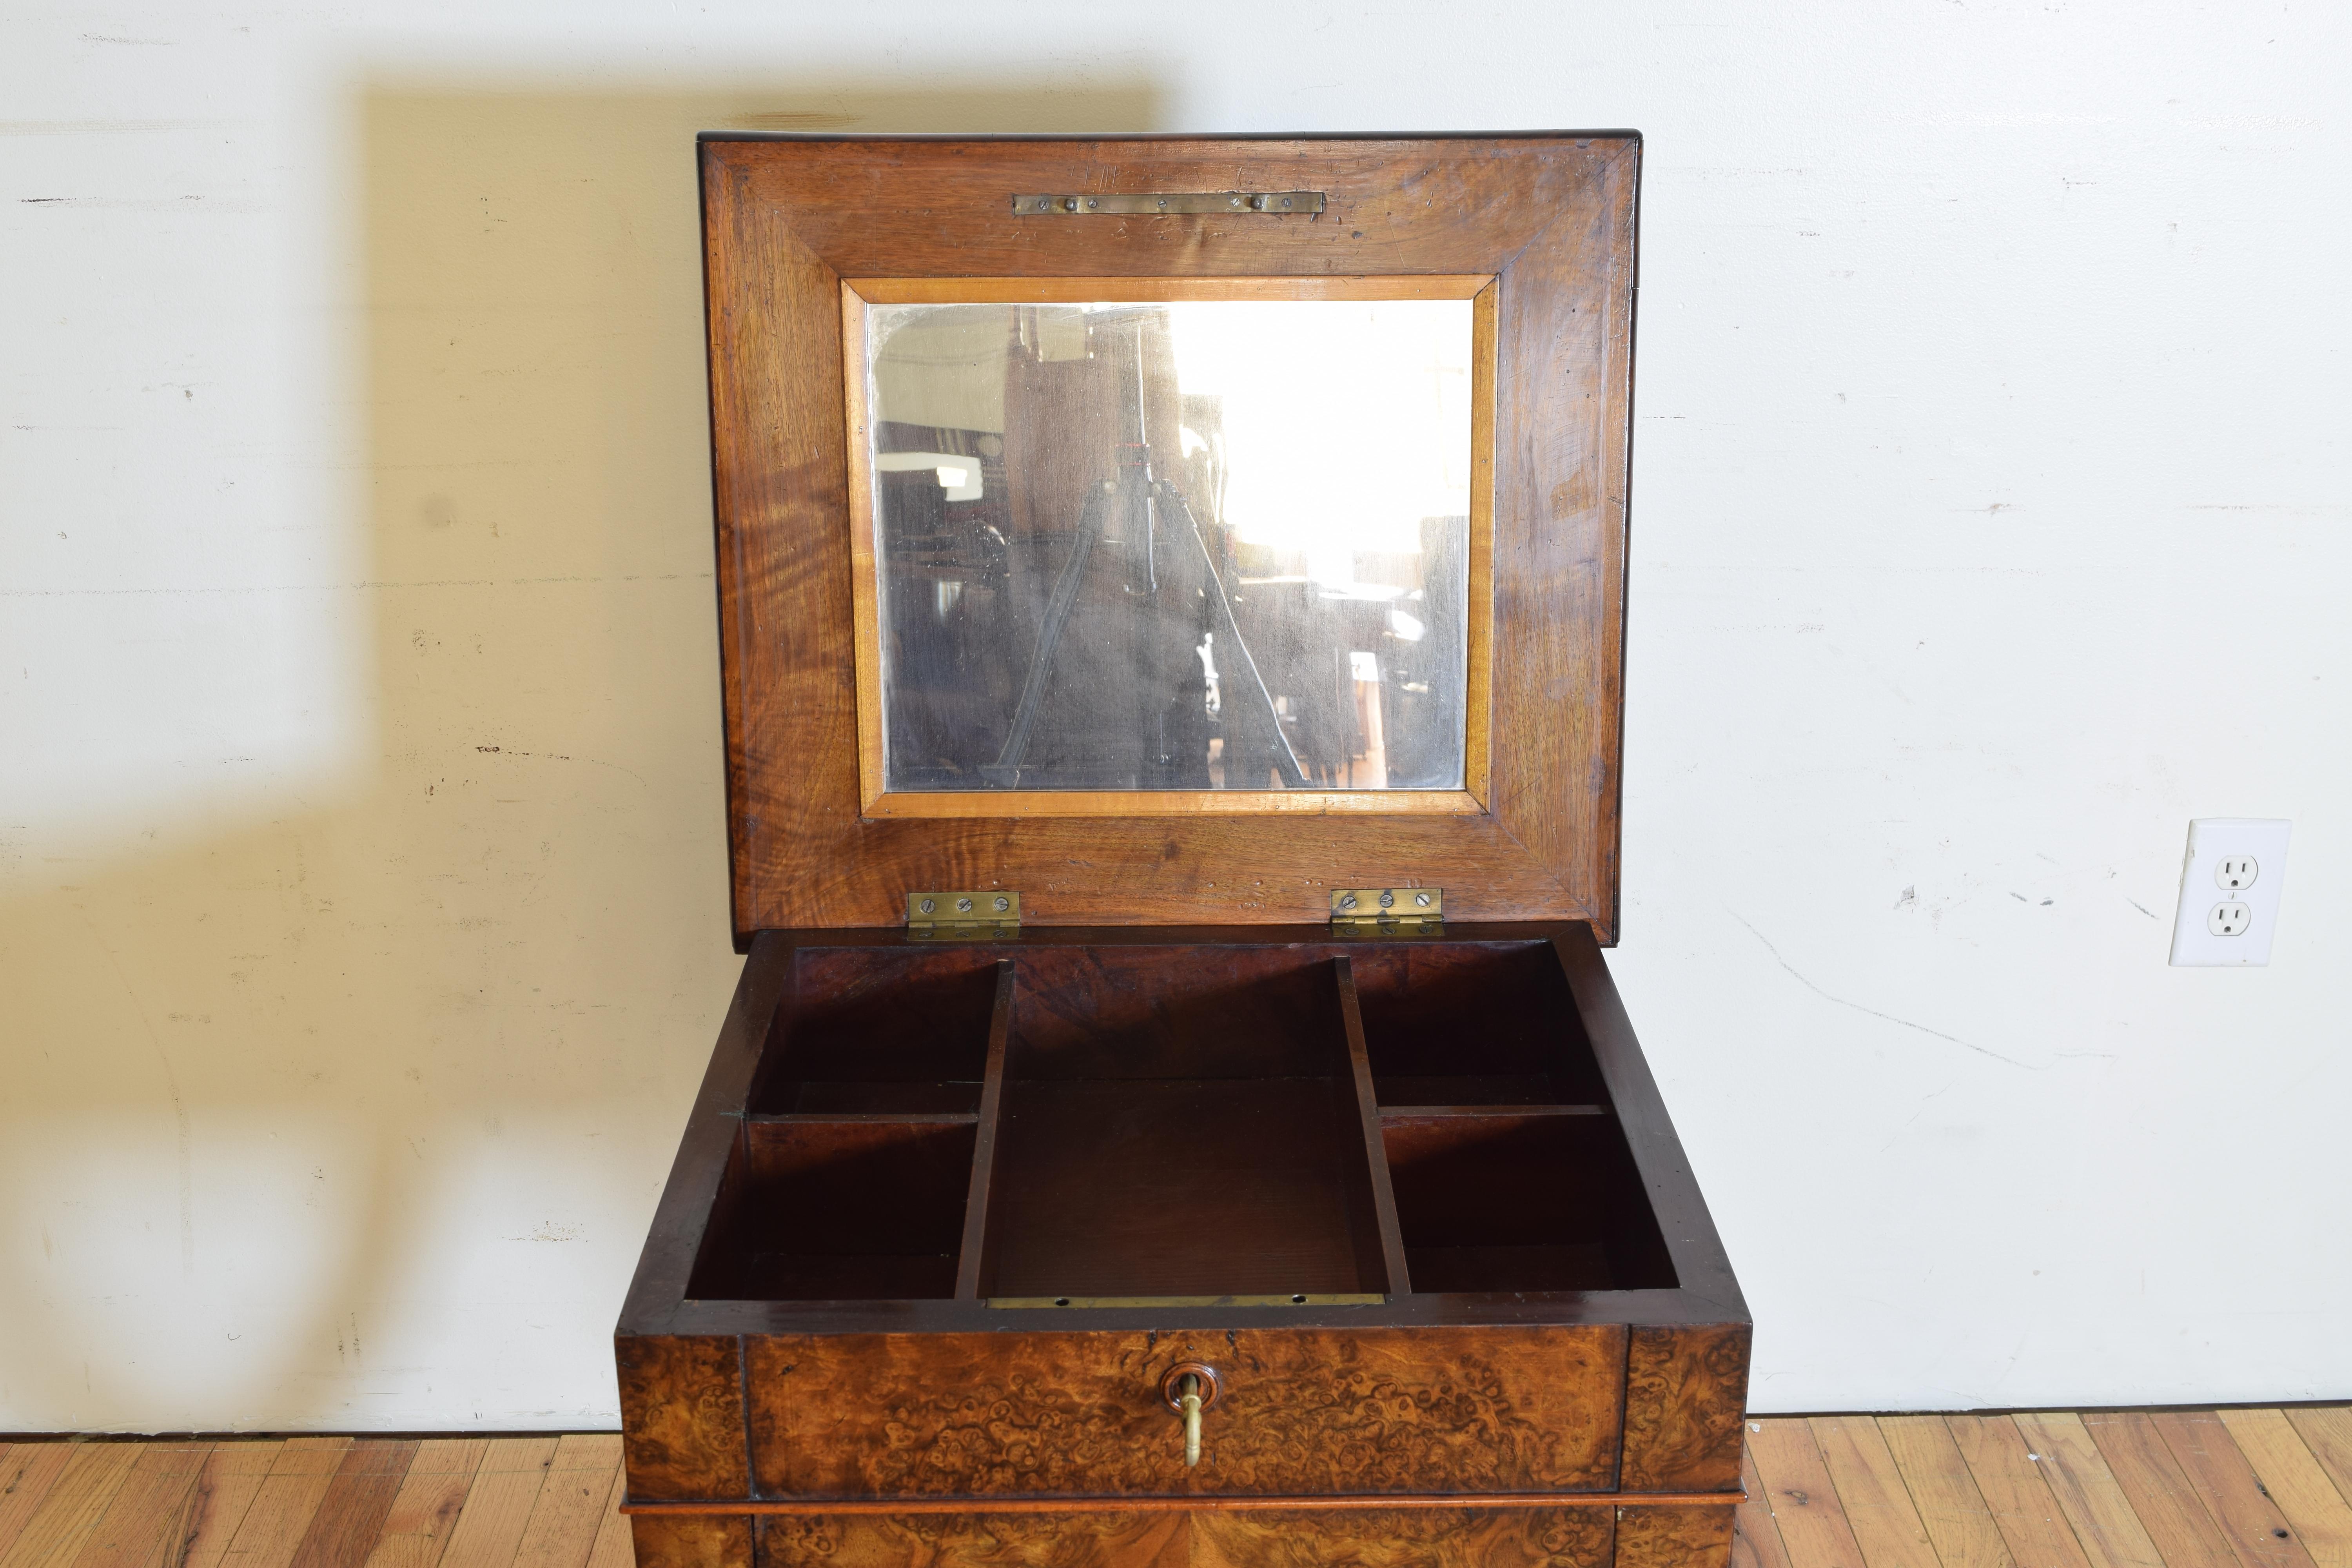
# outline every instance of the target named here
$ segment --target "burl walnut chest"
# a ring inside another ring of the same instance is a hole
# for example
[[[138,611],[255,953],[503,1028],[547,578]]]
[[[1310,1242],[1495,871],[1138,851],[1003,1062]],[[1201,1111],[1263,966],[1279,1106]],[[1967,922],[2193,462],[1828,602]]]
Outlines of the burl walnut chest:
[[[734,924],[748,958],[616,1332],[629,1500],[640,1567],[1329,1564],[1714,1568],[1729,1555],[1750,1333],[1747,1310],[1602,959],[1614,936],[1638,138],[1615,134],[1393,139],[911,140],[707,137],[701,147]]]

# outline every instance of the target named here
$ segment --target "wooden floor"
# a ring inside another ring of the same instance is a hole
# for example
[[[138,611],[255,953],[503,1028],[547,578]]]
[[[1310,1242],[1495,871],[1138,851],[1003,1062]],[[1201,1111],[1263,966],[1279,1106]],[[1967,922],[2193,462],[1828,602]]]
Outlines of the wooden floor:
[[[1746,1485],[1750,1499],[1738,1509],[1734,1551],[1736,1568],[2352,1568],[2352,1407],[2144,1413],[2053,1413],[1990,1416],[1843,1416],[1750,1421]]]
[[[2352,1568],[2352,1406],[2265,1410],[1757,1419],[1748,1425],[1747,1489],[1733,1547],[1734,1568]],[[37,1442],[0,1446],[0,1568],[632,1568],[626,1522],[617,1514],[619,1438],[594,1435],[554,1437]]]

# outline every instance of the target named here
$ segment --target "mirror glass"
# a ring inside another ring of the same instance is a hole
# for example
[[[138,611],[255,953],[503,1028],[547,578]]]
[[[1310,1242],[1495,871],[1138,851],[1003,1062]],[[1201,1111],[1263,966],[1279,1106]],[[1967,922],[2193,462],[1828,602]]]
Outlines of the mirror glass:
[[[894,792],[1017,790],[1450,791],[1465,785],[1473,319],[1470,300],[1218,300],[1126,303],[870,305],[866,310],[866,405],[887,788]]]

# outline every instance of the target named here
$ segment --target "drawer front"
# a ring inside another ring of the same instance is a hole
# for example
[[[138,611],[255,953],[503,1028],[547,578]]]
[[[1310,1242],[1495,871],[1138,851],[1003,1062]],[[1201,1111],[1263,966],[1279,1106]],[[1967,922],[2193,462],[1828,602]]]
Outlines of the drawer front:
[[[782,1516],[760,1520],[758,1568],[899,1568],[919,1563],[932,1568],[1003,1568],[1009,1563],[1046,1563],[1064,1568],[1612,1568],[1612,1509],[1570,1508],[1397,1509],[1124,1513],[1110,1510],[1029,1514]],[[1720,1568],[1695,1563],[1643,1568]]]
[[[1312,1496],[1609,1490],[1616,1482],[1627,1343],[1622,1325],[1535,1328],[1228,1331],[1211,1334],[1014,1332],[932,1335],[755,1336],[745,1341],[752,1468],[758,1495],[772,1498],[1188,1495]],[[1201,1465],[1184,1467],[1181,1422],[1161,1400],[1162,1380],[1176,1364],[1195,1361],[1216,1371],[1219,1393],[1203,1415]]]

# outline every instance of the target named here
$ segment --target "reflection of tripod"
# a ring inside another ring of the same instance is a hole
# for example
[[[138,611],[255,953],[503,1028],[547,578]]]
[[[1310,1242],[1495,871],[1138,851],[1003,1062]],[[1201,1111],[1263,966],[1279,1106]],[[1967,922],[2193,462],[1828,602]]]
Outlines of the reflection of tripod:
[[[1274,703],[1238,629],[1223,582],[1187,502],[1175,486],[1151,478],[1150,448],[1139,442],[1125,447],[1118,478],[1089,486],[1074,542],[1049,598],[1031,663],[1005,742],[995,763],[979,770],[991,785],[1018,787],[1033,730],[1059,645],[1077,599],[1088,559],[1114,515],[1120,518],[1132,564],[1129,592],[1150,605],[1159,595],[1158,534],[1163,510],[1168,515],[1177,552],[1195,554],[1202,570],[1229,739],[1228,758],[1245,724],[1286,788],[1305,788],[1307,780],[1282,729]]]

